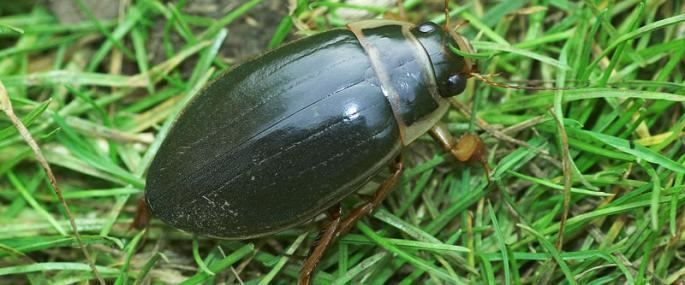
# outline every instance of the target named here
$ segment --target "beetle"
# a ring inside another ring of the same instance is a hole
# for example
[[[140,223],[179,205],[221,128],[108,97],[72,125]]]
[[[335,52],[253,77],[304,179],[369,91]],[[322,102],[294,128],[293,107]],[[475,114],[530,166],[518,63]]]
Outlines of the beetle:
[[[459,160],[466,161],[482,155],[483,148],[475,135],[466,135],[457,143],[439,122],[448,109],[448,98],[463,92],[472,67],[470,61],[451,52],[450,45],[469,50],[465,39],[431,22],[417,25],[401,21],[366,20],[297,40],[252,59],[221,75],[204,89],[179,113],[148,171],[144,199],[152,215],[172,226],[187,232],[224,239],[247,239],[272,234],[308,221],[328,210],[331,222],[322,232],[318,243],[303,266],[299,282],[306,284],[326,248],[338,236],[348,231],[360,217],[373,211],[393,187],[403,168],[400,151],[425,133],[429,133]],[[369,202],[354,209],[344,218],[341,213],[339,202],[365,185],[388,165],[393,169],[391,177],[382,184]]]

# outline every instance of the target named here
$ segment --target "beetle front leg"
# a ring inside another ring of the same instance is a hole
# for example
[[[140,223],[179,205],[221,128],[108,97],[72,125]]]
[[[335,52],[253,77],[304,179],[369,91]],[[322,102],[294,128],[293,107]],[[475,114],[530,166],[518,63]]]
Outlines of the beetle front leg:
[[[485,146],[477,135],[473,134],[465,134],[457,141],[449,132],[446,126],[442,123],[438,123],[434,127],[430,129],[429,133],[445,150],[450,152],[456,159],[462,162],[477,161],[481,163],[489,180],[489,176],[490,170],[486,160],[486,153]]]
[[[329,210],[329,224],[323,227],[310,251],[309,255],[305,261],[301,270],[298,283],[301,285],[309,285],[313,272],[323,256],[326,250],[335,239],[337,230],[338,230],[341,221],[342,207],[338,204],[330,209]]]

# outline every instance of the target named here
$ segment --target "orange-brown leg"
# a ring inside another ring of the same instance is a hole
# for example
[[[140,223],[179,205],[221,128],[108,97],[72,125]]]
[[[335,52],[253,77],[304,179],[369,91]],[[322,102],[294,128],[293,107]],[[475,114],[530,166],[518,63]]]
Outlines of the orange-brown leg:
[[[326,250],[333,242],[336,236],[336,233],[341,221],[342,208],[339,204],[328,210],[330,222],[322,230],[319,234],[313,246],[313,247],[304,263],[299,276],[299,285],[309,285],[313,272],[323,256]]]
[[[300,272],[299,281],[299,285],[308,285],[316,267],[326,250],[335,240],[339,236],[349,231],[354,224],[363,216],[372,212],[384,199],[391,191],[396,183],[399,179],[403,170],[403,164],[399,155],[393,165],[393,174],[385,181],[380,186],[373,196],[370,201],[356,208],[342,220],[341,215],[341,211],[339,206],[332,208],[330,215],[331,221],[320,233],[314,248],[310,253]]]
[[[336,237],[347,233],[355,224],[360,218],[374,211],[394,188],[394,186],[401,176],[404,166],[399,155],[392,166],[393,174],[381,184],[370,201],[357,207],[349,214],[345,218],[340,224]]]
[[[457,141],[449,132],[444,124],[437,123],[429,132],[433,139],[440,143],[443,148],[448,151],[458,160],[463,162],[476,161],[480,162],[484,169],[485,169],[488,180],[490,179],[490,170],[486,158],[486,150],[484,145],[477,135],[473,134],[465,134]]]
[[[138,202],[138,204],[135,217],[130,225],[129,230],[134,228],[138,229],[142,229],[147,227],[151,218],[151,214],[143,197],[141,197]]]

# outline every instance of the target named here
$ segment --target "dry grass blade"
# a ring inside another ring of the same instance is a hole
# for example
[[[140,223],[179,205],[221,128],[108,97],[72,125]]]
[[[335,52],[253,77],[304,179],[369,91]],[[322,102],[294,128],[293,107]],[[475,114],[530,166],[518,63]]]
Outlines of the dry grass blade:
[[[75,237],[93,273],[98,280],[100,284],[105,285],[106,283],[98,271],[88,251],[79,234],[77,226],[69,208],[59,188],[55,177],[51,169],[37,143],[32,137],[28,130],[14,113],[9,97],[9,95],[2,82],[0,80],[0,106],[17,130],[21,136],[33,151],[37,160],[46,173],[53,188],[67,215]]]
[[[563,198],[563,207],[562,214],[556,247],[558,250],[562,250],[564,240],[565,225],[568,218],[570,203],[571,175],[572,175],[568,139],[566,131],[564,126],[557,114],[553,113],[552,116],[557,124],[558,129],[561,142],[562,158],[562,170],[564,179]]]

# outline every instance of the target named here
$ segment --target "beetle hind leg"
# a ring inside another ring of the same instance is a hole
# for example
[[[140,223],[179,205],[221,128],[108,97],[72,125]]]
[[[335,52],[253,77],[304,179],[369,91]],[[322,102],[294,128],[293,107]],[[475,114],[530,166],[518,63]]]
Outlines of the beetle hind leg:
[[[316,267],[323,256],[327,248],[334,242],[336,238],[348,232],[361,217],[374,211],[377,207],[385,198],[389,194],[400,177],[403,170],[403,164],[399,155],[393,165],[393,174],[381,184],[373,196],[368,202],[361,205],[352,210],[344,219],[342,218],[340,205],[335,206],[329,210],[330,223],[321,231],[311,251],[300,272],[299,281],[299,285],[305,285],[309,284],[313,273]]]
[[[338,204],[330,209],[329,210],[329,216],[330,222],[325,226],[322,229],[319,233],[316,240],[313,245],[307,258],[304,263],[299,276],[299,285],[308,285],[314,271],[324,254],[326,249],[332,244],[334,240],[341,221],[342,211],[340,204]]]
[[[138,202],[135,216],[133,220],[129,226],[129,229],[143,229],[147,228],[152,217],[149,208],[146,203],[144,198],[141,197]]]
[[[440,143],[443,148],[448,151],[458,160],[462,162],[467,162],[476,161],[480,163],[485,170],[488,180],[490,180],[490,170],[486,158],[486,150],[484,145],[478,136],[474,134],[465,134],[457,141],[449,132],[444,124],[438,122],[429,132],[433,139]]]

